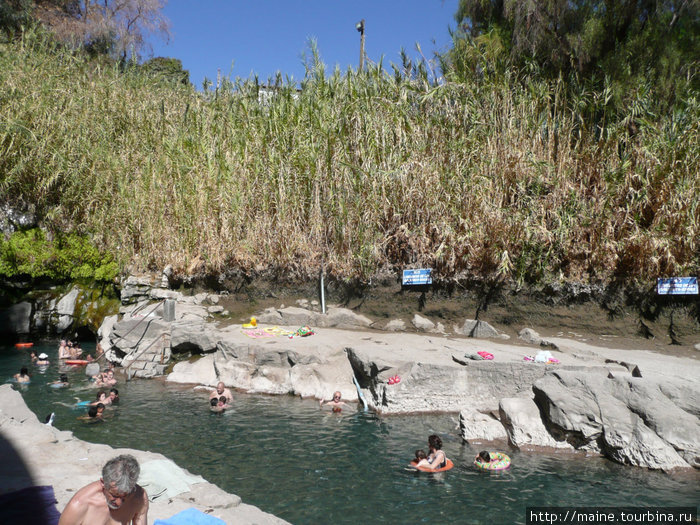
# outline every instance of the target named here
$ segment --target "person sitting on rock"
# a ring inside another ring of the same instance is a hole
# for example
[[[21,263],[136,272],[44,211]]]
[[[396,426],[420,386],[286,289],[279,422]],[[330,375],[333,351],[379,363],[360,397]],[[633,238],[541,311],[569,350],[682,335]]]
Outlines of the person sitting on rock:
[[[18,374],[14,374],[14,378],[17,383],[27,383],[31,382],[31,378],[28,373],[28,369],[26,367],[22,367],[19,373]]]
[[[231,391],[225,386],[223,382],[219,382],[217,385],[216,390],[212,391],[209,396],[210,400],[214,398],[218,398],[222,396],[226,397],[226,403],[229,403],[233,401],[233,397]]]
[[[109,460],[103,467],[101,480],[91,483],[80,489],[70,500],[61,515],[58,525],[91,524],[120,524],[146,525],[149,506],[149,501],[146,491],[137,484],[140,473],[140,467],[137,460],[132,455],[120,455]]]

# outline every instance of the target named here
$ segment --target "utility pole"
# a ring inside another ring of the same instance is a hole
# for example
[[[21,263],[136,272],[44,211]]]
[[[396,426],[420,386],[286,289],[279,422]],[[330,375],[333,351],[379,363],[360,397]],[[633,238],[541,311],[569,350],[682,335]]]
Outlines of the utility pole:
[[[359,71],[362,71],[363,67],[364,59],[365,32],[365,19],[363,19],[355,25],[356,29],[361,34],[360,53],[359,67]]]

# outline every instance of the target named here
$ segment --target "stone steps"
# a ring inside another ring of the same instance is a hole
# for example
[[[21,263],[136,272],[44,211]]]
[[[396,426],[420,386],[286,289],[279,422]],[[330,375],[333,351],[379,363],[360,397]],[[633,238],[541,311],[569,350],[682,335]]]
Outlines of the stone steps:
[[[123,368],[128,380],[135,377],[140,378],[149,378],[164,375],[166,369],[171,355],[170,334],[164,333],[160,340],[155,342],[147,349],[136,355],[136,359],[131,359],[127,355],[122,364]]]

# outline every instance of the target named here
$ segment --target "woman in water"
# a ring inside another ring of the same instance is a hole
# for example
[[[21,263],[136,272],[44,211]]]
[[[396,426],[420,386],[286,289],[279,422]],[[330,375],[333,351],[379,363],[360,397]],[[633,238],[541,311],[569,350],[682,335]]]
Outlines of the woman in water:
[[[428,441],[430,452],[427,459],[429,464],[425,467],[435,470],[443,468],[447,465],[447,459],[444,452],[442,450],[442,443],[441,439],[438,435],[434,434],[429,436]]]
[[[22,367],[19,373],[18,374],[14,374],[14,378],[17,383],[28,383],[32,380],[28,373],[28,369],[26,367]]]

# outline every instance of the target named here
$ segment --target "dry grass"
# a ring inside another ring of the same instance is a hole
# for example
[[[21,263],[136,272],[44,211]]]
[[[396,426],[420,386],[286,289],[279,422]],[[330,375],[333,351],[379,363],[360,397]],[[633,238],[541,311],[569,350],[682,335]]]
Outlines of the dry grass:
[[[700,145],[698,141],[700,101],[691,97],[676,114],[638,120],[640,130],[632,137],[622,117],[593,125],[584,117],[603,95],[581,92],[579,99],[567,94],[562,84],[506,77],[490,84],[447,84],[436,88],[393,78],[376,68],[364,74],[310,72],[298,97],[288,85],[262,105],[254,81],[227,82],[209,97],[185,88],[167,88],[144,76],[109,67],[96,70],[81,57],[50,49],[34,36],[19,44],[0,47],[0,193],[4,200],[37,204],[51,229],[90,232],[98,245],[135,269],[159,269],[171,263],[180,273],[270,270],[292,279],[316,274],[322,262],[335,278],[365,280],[378,271],[412,265],[434,267],[437,279],[495,276],[529,282],[561,278],[581,281],[646,280],[665,275],[696,274],[700,271]]]

